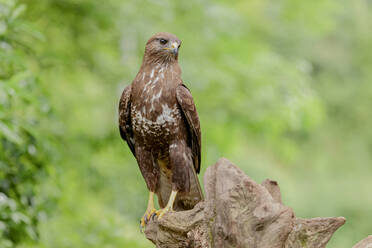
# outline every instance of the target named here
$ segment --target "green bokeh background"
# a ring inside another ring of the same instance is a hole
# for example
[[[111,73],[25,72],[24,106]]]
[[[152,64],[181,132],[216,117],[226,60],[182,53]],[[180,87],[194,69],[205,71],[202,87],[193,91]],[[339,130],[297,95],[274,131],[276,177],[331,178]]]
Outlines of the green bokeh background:
[[[164,0],[108,1],[76,0],[0,0],[0,248],[11,248],[76,248],[153,247],[139,231],[139,220],[146,207],[147,191],[135,161],[126,145],[120,138],[117,125],[117,107],[120,94],[135,76],[140,66],[145,43],[150,36],[159,31],[175,33],[183,42],[179,58],[184,80],[193,93],[201,121],[203,146],[201,174],[220,157],[227,157],[258,182],[271,177],[279,182],[285,204],[293,208],[298,217],[345,216],[348,222],[335,233],[328,246],[332,248],[349,247],[372,232],[372,2],[368,0],[242,0],[230,1],[194,0],[182,1]]]

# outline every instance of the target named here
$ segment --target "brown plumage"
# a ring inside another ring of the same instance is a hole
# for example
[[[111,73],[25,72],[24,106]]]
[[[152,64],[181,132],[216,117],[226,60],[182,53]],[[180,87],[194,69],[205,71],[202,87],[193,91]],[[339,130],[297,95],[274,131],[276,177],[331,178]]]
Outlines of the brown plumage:
[[[137,161],[150,193],[148,208],[142,221],[143,226],[154,211],[152,203],[152,191],[157,194],[160,207],[166,209],[162,212],[157,212],[160,216],[174,207],[175,210],[185,210],[193,208],[203,197],[196,173],[200,172],[201,134],[199,120],[191,93],[183,83],[181,77],[181,70],[178,63],[178,52],[181,42],[176,36],[168,33],[158,33],[149,39],[146,45],[143,61],[139,71],[132,83],[123,90],[119,106],[119,127],[121,136],[127,143]]]

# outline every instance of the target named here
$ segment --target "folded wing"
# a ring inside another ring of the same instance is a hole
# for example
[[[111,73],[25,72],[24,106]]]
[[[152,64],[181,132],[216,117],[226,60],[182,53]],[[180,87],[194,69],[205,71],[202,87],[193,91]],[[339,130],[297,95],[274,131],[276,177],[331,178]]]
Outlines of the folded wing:
[[[192,96],[189,90],[184,84],[178,86],[176,90],[176,94],[177,100],[181,108],[187,122],[188,127],[191,138],[191,145],[194,162],[194,166],[196,173],[200,173],[201,153],[201,135],[200,122]]]
[[[133,132],[130,114],[131,104],[131,84],[124,89],[124,90],[120,99],[119,106],[119,129],[122,139],[126,141],[130,149],[134,156],[136,156],[135,153],[133,134]]]

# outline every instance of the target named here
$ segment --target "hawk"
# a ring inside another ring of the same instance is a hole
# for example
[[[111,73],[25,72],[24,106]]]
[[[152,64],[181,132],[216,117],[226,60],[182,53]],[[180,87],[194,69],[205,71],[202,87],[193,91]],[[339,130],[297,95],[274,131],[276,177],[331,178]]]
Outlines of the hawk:
[[[121,137],[126,141],[131,151],[136,159],[149,191],[148,205],[144,215],[141,219],[141,227],[145,226],[150,218],[156,215],[159,219],[168,211],[179,211],[191,209],[200,201],[204,199],[197,175],[200,171],[201,149],[201,133],[199,119],[192,96],[188,88],[183,84],[180,67],[178,63],[178,53],[182,42],[173,34],[163,32],[154,35],[147,41],[143,61],[138,73],[132,83],[123,90],[119,105],[119,128]],[[154,209],[154,194],[157,195],[160,210]]]

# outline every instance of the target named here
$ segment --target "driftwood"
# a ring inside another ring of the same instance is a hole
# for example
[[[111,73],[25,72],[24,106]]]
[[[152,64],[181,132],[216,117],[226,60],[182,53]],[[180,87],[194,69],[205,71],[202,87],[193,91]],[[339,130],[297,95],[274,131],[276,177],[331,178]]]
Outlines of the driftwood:
[[[246,247],[253,248],[295,248],[299,247],[316,248],[325,247],[334,232],[345,223],[345,218],[341,217],[304,219],[295,217],[292,209],[282,204],[279,186],[276,182],[268,179],[261,184],[256,183],[228,160],[222,158],[214,165],[209,167],[205,173],[204,180],[206,198],[204,202],[200,202],[192,210],[180,212],[174,212],[164,215],[162,219],[149,221],[145,229],[145,236],[160,248],[217,248],[221,247],[232,248]],[[355,248],[365,247],[356,245]]]

